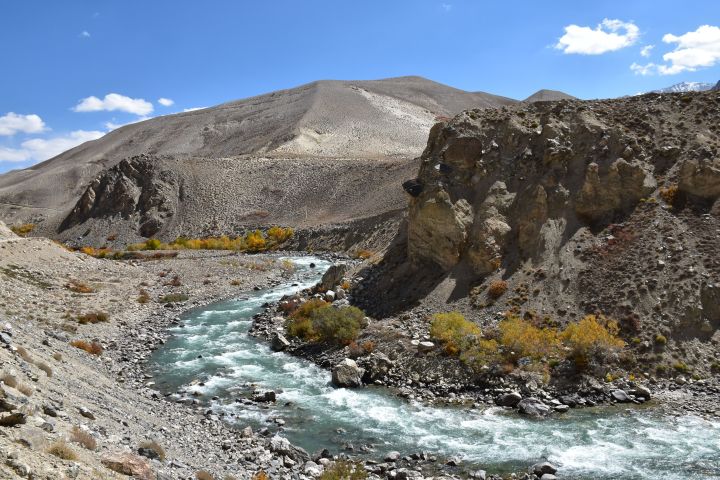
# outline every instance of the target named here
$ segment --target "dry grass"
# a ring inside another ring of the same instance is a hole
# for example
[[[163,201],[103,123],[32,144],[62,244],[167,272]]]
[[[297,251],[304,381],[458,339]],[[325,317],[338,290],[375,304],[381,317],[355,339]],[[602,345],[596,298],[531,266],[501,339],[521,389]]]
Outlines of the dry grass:
[[[500,280],[496,280],[491,282],[488,288],[488,294],[491,298],[496,299],[503,295],[507,291],[508,287],[507,281]]]
[[[195,473],[196,480],[215,480],[213,476],[208,472],[204,470],[201,470]]]
[[[53,371],[51,367],[46,363],[41,361],[37,361],[36,360],[35,365],[47,375],[47,377],[52,377],[53,373]]]
[[[70,460],[74,461],[78,460],[78,457],[74,450],[65,442],[61,440],[58,440],[51,445],[48,449],[47,452],[55,456],[64,460]]]
[[[150,300],[150,296],[147,290],[143,289],[140,289],[139,294],[137,300],[137,302],[141,304],[145,304],[149,302]]]
[[[100,343],[94,341],[90,342],[83,340],[75,340],[69,343],[72,346],[85,351],[90,354],[99,356],[103,353],[104,349]]]
[[[34,230],[35,225],[31,223],[26,224],[14,225],[10,227],[10,230],[17,235],[22,237],[26,236]]]
[[[16,350],[17,354],[24,360],[27,362],[32,363],[32,358],[29,353],[24,347],[20,346],[18,346]]]
[[[19,391],[24,395],[28,397],[32,396],[33,392],[34,394],[34,390],[30,385],[23,383],[19,383],[15,388]]]
[[[70,280],[66,286],[69,290],[75,293],[86,294],[94,293],[95,289],[83,282],[76,280]]]
[[[61,353],[57,352],[53,354],[54,361],[55,360],[59,362],[63,360],[63,357]]]
[[[6,385],[12,388],[17,388],[18,384],[17,378],[13,375],[7,373],[3,373],[0,377],[0,381],[1,381]]]
[[[252,480],[269,480],[269,476],[263,471],[261,470],[253,475]]]
[[[96,450],[97,446],[97,443],[94,437],[89,433],[83,430],[79,426],[74,426],[71,432],[71,441],[79,444],[85,448],[92,451]]]
[[[77,321],[82,325],[91,324],[95,324],[108,321],[109,317],[107,313],[100,311],[92,312],[77,316]]]
[[[161,461],[164,461],[166,457],[166,453],[164,449],[157,441],[153,440],[145,441],[140,443],[139,447],[151,450],[155,452],[158,456]]]

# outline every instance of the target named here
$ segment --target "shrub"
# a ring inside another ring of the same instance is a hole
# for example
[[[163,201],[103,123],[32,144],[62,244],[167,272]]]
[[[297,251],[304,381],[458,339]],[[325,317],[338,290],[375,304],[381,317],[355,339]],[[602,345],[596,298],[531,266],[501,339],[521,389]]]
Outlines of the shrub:
[[[93,293],[96,291],[86,283],[75,280],[70,280],[66,286],[70,291],[77,293],[86,294]]]
[[[29,353],[24,347],[20,346],[19,345],[16,349],[17,354],[24,360],[27,362],[32,363],[32,358]]]
[[[312,298],[303,303],[296,308],[290,316],[285,325],[287,331],[289,335],[306,340],[314,340],[316,336],[312,326],[311,317],[312,312],[318,309],[329,305],[329,303],[319,298]]]
[[[78,457],[74,450],[62,440],[58,440],[51,445],[48,449],[48,453],[57,457],[64,460],[69,460],[74,461],[78,460]]]
[[[259,230],[247,233],[244,240],[247,246],[248,250],[253,251],[259,251],[265,249],[266,241],[262,234]]]
[[[496,280],[491,282],[488,288],[488,294],[491,298],[496,299],[502,296],[508,289],[508,285],[506,281],[500,280]]]
[[[355,253],[356,258],[363,259],[368,259],[374,256],[375,255],[372,251],[365,249],[360,249]]]
[[[657,334],[655,338],[655,343],[659,345],[663,346],[667,344],[667,339],[664,335],[660,334]]]
[[[676,183],[667,187],[659,188],[659,194],[663,201],[669,205],[674,206],[678,200],[679,187]]]
[[[140,289],[139,294],[137,300],[137,302],[141,304],[145,304],[149,302],[150,300],[150,296],[147,290],[143,289]]]
[[[460,312],[450,312],[448,313],[439,313],[432,316],[431,321],[430,333],[431,337],[443,343],[448,354],[455,355],[459,353],[468,343],[481,334],[480,328],[474,323],[465,319],[465,318]]]
[[[365,314],[361,309],[351,306],[340,308],[336,308],[330,305],[326,305],[313,311],[311,315],[312,328],[320,341],[341,345],[347,345],[358,337]]]
[[[28,397],[33,396],[31,395],[35,392],[31,386],[24,383],[18,383],[16,387],[15,388],[24,395]]]
[[[497,341],[493,339],[483,339],[478,337],[475,342],[468,347],[460,354],[460,358],[464,363],[477,372],[481,371],[484,366],[498,363],[500,360],[499,346]]]
[[[197,480],[214,480],[214,479],[213,475],[208,472],[204,470],[197,471],[195,476]]]
[[[267,237],[271,240],[276,244],[281,244],[287,241],[294,233],[293,228],[285,228],[274,226],[267,230]]]
[[[90,433],[85,431],[77,426],[74,426],[71,432],[70,436],[72,442],[77,443],[89,450],[93,451],[97,448],[97,444],[95,439]]]
[[[31,223],[26,223],[28,224],[23,224],[11,226],[10,229],[12,232],[19,236],[24,237],[31,233],[35,229],[35,225]]]
[[[368,478],[368,475],[362,464],[342,460],[338,460],[331,466],[326,468],[324,472],[318,478],[318,480],[364,480]]]
[[[677,371],[681,373],[687,373],[691,371],[691,368],[685,363],[680,361],[673,363],[673,368]]]
[[[189,298],[189,296],[185,294],[166,294],[158,300],[162,303],[177,303],[187,301]]]
[[[162,245],[159,239],[151,238],[146,240],[145,245],[145,249],[148,250],[156,250],[160,249],[161,245]]]
[[[35,364],[37,367],[45,373],[47,377],[52,377],[52,369],[47,363],[40,361],[36,361]]]
[[[157,454],[158,458],[162,461],[164,461],[166,457],[166,453],[162,446],[156,441],[151,440],[149,441],[144,441],[140,443],[139,448],[149,449]]]
[[[601,358],[614,351],[621,349],[625,344],[621,339],[616,336],[619,330],[616,322],[592,315],[588,315],[578,322],[567,326],[560,336],[562,341],[570,350],[570,355],[578,367],[584,366],[593,358]]]
[[[94,324],[108,321],[108,313],[100,311],[95,311],[97,312],[92,312],[81,315],[77,317],[77,321],[82,325],[89,324]]]
[[[103,353],[104,349],[100,343],[94,341],[90,342],[83,340],[75,340],[70,343],[71,347],[72,346],[85,351],[90,354],[99,356]]]
[[[5,373],[0,376],[0,381],[1,381],[6,385],[12,388],[16,388],[18,384],[18,382],[17,378],[13,375],[6,373]]]
[[[499,324],[500,336],[500,342],[503,346],[507,357],[515,361],[521,358],[528,357],[537,360],[550,356],[557,351],[558,343],[557,333],[554,329],[548,328],[542,329],[534,326],[529,322],[511,314]]]
[[[267,474],[265,472],[261,470],[253,475],[252,480],[269,480],[269,478]]]

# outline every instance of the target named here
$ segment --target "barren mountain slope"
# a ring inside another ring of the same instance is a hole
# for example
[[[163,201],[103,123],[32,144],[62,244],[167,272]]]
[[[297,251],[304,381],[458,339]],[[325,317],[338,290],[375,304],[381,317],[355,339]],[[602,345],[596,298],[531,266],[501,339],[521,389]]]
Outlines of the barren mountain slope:
[[[498,312],[512,310],[543,325],[567,323],[589,313],[600,313],[618,319],[625,337],[647,362],[671,364],[682,359],[703,375],[709,372],[720,336],[720,92],[661,95],[654,94],[607,101],[563,101],[526,104],[504,110],[470,110],[432,129],[417,179],[404,185],[411,196],[407,226],[400,230],[395,247],[382,264],[364,274],[363,306],[377,314],[390,314],[417,306],[417,312],[460,309],[487,326],[496,324]],[[489,283],[498,280],[507,281],[507,291],[496,299],[488,292]],[[656,338],[668,338],[668,349],[660,349]]]
[[[39,224],[37,233],[53,235],[93,180],[101,177],[122,160],[147,153],[150,159],[163,158],[179,192],[201,204],[200,209],[212,214],[202,218],[174,219],[197,227],[209,220],[234,221],[238,209],[241,217],[252,211],[249,205],[264,204],[264,198],[254,194],[259,181],[269,190],[280,190],[271,184],[278,178],[285,189],[281,194],[284,198],[304,188],[308,179],[323,188],[321,197],[306,196],[301,204],[292,203],[292,214],[281,218],[267,217],[266,222],[286,221],[294,225],[326,222],[325,218],[367,216],[403,206],[402,196],[383,190],[389,180],[372,164],[380,159],[398,159],[400,169],[421,152],[430,128],[438,116],[447,116],[469,107],[484,107],[512,104],[513,100],[487,94],[465,92],[417,77],[405,77],[378,81],[323,81],[202,110],[160,117],[120,128],[95,141],[84,144],[30,169],[0,175],[0,215],[10,223],[33,221]],[[335,212],[316,211],[316,206],[330,198],[359,195],[371,199],[363,209],[356,203],[330,203]],[[137,203],[141,190],[132,179],[123,179],[116,173],[109,173]],[[300,159],[309,157],[326,159],[309,170],[295,168]],[[223,188],[218,190],[216,181],[205,177],[222,175]],[[233,211],[233,218],[220,216],[222,211]],[[134,229],[136,225],[130,222],[120,228]],[[265,170],[270,177],[263,177],[257,170]],[[216,194],[204,197],[209,190],[216,190]],[[96,210],[103,219],[112,217]],[[384,204],[379,212],[376,198]],[[297,209],[309,212],[298,217]],[[254,210],[268,210],[261,205]]]
[[[531,103],[539,101],[546,101],[569,100],[573,100],[577,98],[560,91],[544,89],[541,89],[536,92],[524,100],[524,102]]]

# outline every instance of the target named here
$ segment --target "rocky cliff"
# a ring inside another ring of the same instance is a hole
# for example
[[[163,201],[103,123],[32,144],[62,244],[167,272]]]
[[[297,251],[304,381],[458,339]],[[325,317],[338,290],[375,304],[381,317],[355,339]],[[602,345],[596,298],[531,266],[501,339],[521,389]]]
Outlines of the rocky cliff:
[[[528,317],[563,323],[589,313],[602,313],[620,319],[626,334],[651,346],[655,334],[708,340],[720,326],[717,291],[720,280],[720,157],[719,153],[720,92],[705,92],[668,95],[653,94],[616,100],[542,102],[491,110],[470,110],[432,128],[417,177],[403,184],[410,197],[407,226],[399,234],[394,248],[380,265],[364,272],[363,305],[373,311],[373,297],[387,299],[376,314],[390,314],[412,308],[428,311],[461,309],[492,325],[498,311],[513,310]],[[497,300],[488,294],[487,287],[493,280],[505,280],[509,290]]]

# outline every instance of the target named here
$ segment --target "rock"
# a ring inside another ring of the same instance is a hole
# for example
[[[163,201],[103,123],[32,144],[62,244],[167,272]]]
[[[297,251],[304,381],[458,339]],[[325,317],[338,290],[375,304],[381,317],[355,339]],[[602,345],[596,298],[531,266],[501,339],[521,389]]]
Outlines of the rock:
[[[245,438],[251,438],[253,435],[253,431],[251,426],[246,426],[242,431],[242,437]]]
[[[520,401],[521,401],[522,397],[518,392],[512,392],[508,393],[502,394],[495,398],[495,402],[498,406],[509,407],[513,407],[517,406]]]
[[[285,455],[297,462],[305,462],[311,459],[310,458],[306,451],[293,445],[286,439],[277,435],[274,436],[269,439],[269,449],[273,452],[279,455]]]
[[[713,200],[720,197],[720,157],[709,159],[711,158],[698,159],[687,159],[681,164],[679,172],[679,189],[684,192],[697,197]]]
[[[395,470],[396,474],[395,479],[398,480],[404,480],[417,478],[418,479],[422,479],[423,477],[422,473],[417,471],[405,468]]]
[[[365,369],[365,374],[363,378],[367,383],[371,383],[377,380],[380,380],[386,377],[394,366],[394,362],[391,361],[388,356],[380,352],[373,352],[366,358],[364,363]]]
[[[324,297],[326,302],[332,302],[335,300],[336,296],[334,291],[332,290],[328,290],[327,292],[326,290]]]
[[[27,415],[21,412],[18,412],[0,417],[0,426],[5,427],[13,427],[18,425],[25,424],[27,420]]]
[[[252,400],[255,402],[263,403],[270,402],[276,402],[276,393],[273,391],[265,391],[254,394]]]
[[[362,386],[362,378],[365,370],[359,367],[354,360],[347,358],[342,361],[333,367],[332,372],[332,383],[337,387],[353,388]]]
[[[623,390],[618,389],[611,392],[611,397],[616,401],[620,403],[626,403],[631,402],[631,399],[627,393]]]
[[[138,455],[151,459],[155,459],[159,460],[160,458],[159,454],[153,449],[149,448],[144,448],[142,447],[137,450]]]
[[[112,454],[104,456],[101,460],[102,464],[109,469],[122,474],[134,477],[139,480],[155,480],[156,477],[149,463],[141,457],[130,453],[121,453],[117,454]]]
[[[321,291],[325,291],[329,290],[333,288],[337,285],[342,284],[343,278],[348,268],[346,264],[342,263],[331,265],[328,269],[324,274],[318,286]]]
[[[543,462],[532,465],[532,471],[535,475],[540,476],[547,474],[554,474],[557,472],[557,468],[552,464],[548,462]]]
[[[637,385],[633,390],[633,395],[639,398],[642,398],[646,400],[650,400],[651,398],[651,391],[646,387],[641,385]]]
[[[560,405],[556,405],[552,408],[556,411],[560,413],[565,413],[569,411],[570,407],[570,406],[563,404],[558,404]]]
[[[486,471],[484,470],[479,470],[472,472],[468,475],[472,478],[480,480],[486,480],[487,476]]]
[[[303,470],[304,474],[313,477],[319,477],[324,471],[324,467],[312,461],[308,461],[303,465]]]
[[[346,297],[346,292],[342,287],[338,287],[335,289],[335,293],[336,299],[341,300],[345,299]]]
[[[391,451],[384,457],[384,461],[387,462],[395,462],[399,460],[401,458],[401,454],[397,451]]]
[[[435,345],[433,342],[427,341],[422,341],[418,343],[418,351],[421,353],[427,353],[435,349]]]
[[[548,415],[551,411],[550,408],[537,398],[529,397],[521,400],[517,405],[519,412],[527,415],[539,417]]]
[[[421,194],[423,190],[423,186],[422,182],[416,179],[411,179],[403,182],[402,187],[407,193],[413,197],[417,197]]]
[[[95,417],[93,413],[85,407],[81,406],[82,407],[78,407],[78,412],[79,410],[80,415],[91,420],[95,420]]]
[[[285,336],[280,333],[275,332],[273,335],[271,342],[271,349],[276,352],[282,351],[289,347],[290,343]]]
[[[547,473],[548,474],[543,474],[540,478],[540,480],[557,480],[557,478],[555,475]]]
[[[57,412],[53,406],[49,405],[45,404],[47,405],[43,405],[42,409],[44,414],[51,417],[56,417],[58,416]]]

